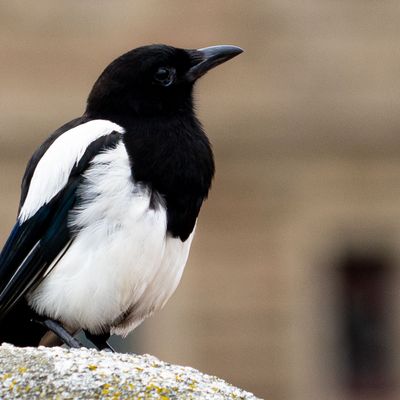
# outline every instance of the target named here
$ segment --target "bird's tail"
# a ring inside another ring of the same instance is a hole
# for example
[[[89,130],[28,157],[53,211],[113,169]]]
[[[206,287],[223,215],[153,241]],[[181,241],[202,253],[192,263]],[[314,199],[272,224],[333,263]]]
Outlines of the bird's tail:
[[[24,299],[15,305],[12,309],[0,322],[0,344],[4,342],[10,343],[19,346],[38,346],[41,339],[47,331],[47,329],[39,323],[35,322],[38,316],[34,312],[28,305]]]

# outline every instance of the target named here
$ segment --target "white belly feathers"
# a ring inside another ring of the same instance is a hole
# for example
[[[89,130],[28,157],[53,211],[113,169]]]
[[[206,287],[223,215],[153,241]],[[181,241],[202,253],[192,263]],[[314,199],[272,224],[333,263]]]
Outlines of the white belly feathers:
[[[184,242],[177,238],[173,238],[166,234],[167,219],[165,206],[161,204],[151,206],[151,194],[148,188],[135,184],[132,180],[128,156],[121,142],[117,147],[96,156],[92,161],[89,168],[84,175],[84,180],[78,192],[82,200],[79,206],[71,211],[69,226],[78,233],[66,252],[43,281],[29,296],[29,303],[37,312],[58,320],[73,329],[83,328],[95,333],[111,329],[111,333],[125,335],[154,311],[162,307],[175,290],[180,280],[187,258],[193,234]]]

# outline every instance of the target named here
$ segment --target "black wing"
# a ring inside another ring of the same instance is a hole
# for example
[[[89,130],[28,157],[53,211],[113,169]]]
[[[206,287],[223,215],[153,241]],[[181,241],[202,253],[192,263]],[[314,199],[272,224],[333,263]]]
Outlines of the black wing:
[[[79,200],[75,192],[81,182],[83,174],[93,157],[103,150],[114,147],[120,141],[121,133],[113,132],[105,136],[100,137],[89,145],[78,163],[72,170],[68,182],[60,192],[48,203],[42,206],[33,216],[22,223],[17,221],[0,255],[0,319],[4,318],[17,301],[40,282],[49,267],[56,259],[62,255],[73,239],[73,234],[68,227],[68,213]],[[32,163],[36,164],[44,152],[39,149],[43,153],[38,157],[34,155],[28,165],[24,178],[24,183],[28,184],[32,176]],[[24,190],[21,197],[23,202],[28,190]]]

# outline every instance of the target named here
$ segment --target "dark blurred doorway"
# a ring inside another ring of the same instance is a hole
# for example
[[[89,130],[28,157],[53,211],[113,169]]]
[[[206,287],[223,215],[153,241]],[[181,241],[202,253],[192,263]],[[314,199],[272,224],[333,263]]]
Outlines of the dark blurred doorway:
[[[389,394],[392,388],[393,376],[392,365],[393,367],[392,352],[394,345],[390,319],[392,304],[390,293],[390,287],[393,280],[394,270],[390,258],[384,254],[372,254],[368,252],[348,251],[339,264],[338,269],[341,297],[340,327],[343,349],[342,365],[344,368],[340,372],[346,389],[350,394],[352,398],[360,399],[372,393]]]

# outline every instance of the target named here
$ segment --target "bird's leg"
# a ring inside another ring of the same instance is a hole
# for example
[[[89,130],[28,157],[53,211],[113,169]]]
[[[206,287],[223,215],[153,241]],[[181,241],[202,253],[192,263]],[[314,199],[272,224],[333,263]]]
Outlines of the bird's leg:
[[[54,333],[52,331],[48,330],[40,340],[39,344],[37,345],[41,346],[50,347],[61,346],[64,344],[62,340]]]
[[[87,339],[91,341],[99,350],[104,350],[109,351],[114,353],[115,351],[107,341],[109,339],[110,335],[106,333],[106,334],[95,335],[86,330],[84,330],[85,335]]]
[[[71,348],[80,348],[84,346],[66,330],[61,324],[56,321],[49,319],[45,319],[47,320],[40,321],[40,323],[50,330],[57,336],[61,339],[63,343],[64,343]]]

